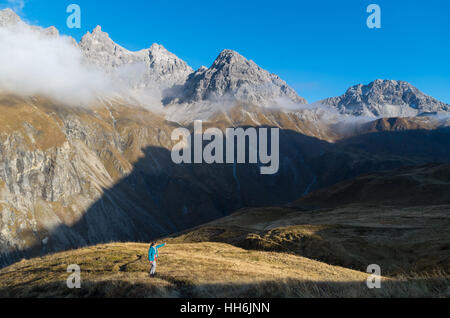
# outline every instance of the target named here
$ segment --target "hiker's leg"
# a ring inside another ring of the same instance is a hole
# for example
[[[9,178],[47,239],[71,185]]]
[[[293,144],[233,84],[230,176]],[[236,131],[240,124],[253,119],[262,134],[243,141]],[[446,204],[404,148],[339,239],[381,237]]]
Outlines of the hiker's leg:
[[[153,270],[152,274],[155,275],[156,273],[156,268],[157,264],[156,263],[156,259],[153,263],[152,272]]]
[[[153,261],[151,267],[150,274],[153,275],[155,274],[156,268],[156,261]]]

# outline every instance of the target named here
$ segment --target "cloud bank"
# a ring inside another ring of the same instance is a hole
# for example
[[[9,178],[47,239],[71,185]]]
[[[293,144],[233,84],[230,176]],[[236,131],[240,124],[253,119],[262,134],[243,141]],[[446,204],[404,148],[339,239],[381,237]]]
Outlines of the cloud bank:
[[[99,70],[92,69],[82,63],[82,53],[70,37],[50,35],[40,28],[20,24],[12,27],[0,28],[0,91],[23,95],[33,95],[37,94],[47,96],[66,103],[88,104],[94,101],[97,96],[105,97],[113,95],[115,90],[111,79]]]

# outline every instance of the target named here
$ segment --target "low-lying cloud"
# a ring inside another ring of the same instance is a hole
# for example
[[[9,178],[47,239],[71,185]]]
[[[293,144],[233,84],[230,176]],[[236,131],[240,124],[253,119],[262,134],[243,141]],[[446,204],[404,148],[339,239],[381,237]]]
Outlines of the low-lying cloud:
[[[19,24],[12,27],[0,28],[0,91],[23,95],[33,95],[37,94],[47,96],[66,103],[88,104],[94,101],[96,97],[110,96],[115,91],[111,80],[105,74],[82,63],[82,53],[71,38],[63,36],[53,36],[46,34],[42,29]]]

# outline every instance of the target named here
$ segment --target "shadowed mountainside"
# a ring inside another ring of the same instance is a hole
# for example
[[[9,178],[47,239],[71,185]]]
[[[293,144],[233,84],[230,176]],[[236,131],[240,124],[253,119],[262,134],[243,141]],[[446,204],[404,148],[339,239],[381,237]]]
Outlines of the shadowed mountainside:
[[[436,161],[450,162],[450,130],[442,128],[435,130],[399,131],[371,133],[333,143],[303,134],[302,129],[313,132],[312,122],[279,111],[259,113],[258,121],[276,122],[296,130],[280,129],[280,171],[274,175],[261,175],[258,165],[207,164],[176,165],[171,162],[170,150],[174,143],[170,139],[171,130],[180,126],[144,109],[128,107],[115,103],[92,109],[63,107],[43,98],[20,98],[16,96],[1,96],[0,103],[2,114],[0,130],[0,202],[2,216],[0,220],[0,267],[24,258],[82,246],[115,241],[143,241],[181,231],[222,217],[240,208],[282,205],[297,199],[315,190],[370,172]],[[214,122],[207,123],[204,128],[215,126],[224,129],[233,123],[245,128],[250,115],[244,108],[237,108],[229,113],[230,117],[218,116]]]
[[[248,249],[279,251],[298,255],[332,264],[363,271],[370,264],[379,264],[382,268],[384,275],[393,275],[421,273],[450,273],[450,196],[448,191],[450,182],[449,164],[431,164],[425,166],[405,168],[366,175],[315,192],[285,207],[243,209],[227,217],[174,236],[172,242],[223,242]]]
[[[450,204],[450,164],[428,164],[428,165],[416,167],[406,167],[392,171],[384,171],[363,175],[354,179],[342,182],[330,187],[316,191],[294,202],[291,206],[298,207],[336,207],[351,204],[382,205],[399,206],[420,206],[441,205]]]
[[[374,183],[371,190],[380,195],[377,203],[361,203],[357,194],[354,203],[328,208],[308,209],[295,203],[290,207],[243,209],[229,216],[167,238],[168,246],[161,250],[158,277],[152,279],[148,277],[149,266],[147,260],[148,243],[115,243],[87,247],[22,261],[0,270],[0,297],[449,297],[450,248],[450,197],[441,198],[438,190],[427,205],[403,205],[398,202],[394,205],[376,188],[383,189],[382,178],[389,185],[389,175],[394,181],[400,176],[421,180],[420,187],[415,183],[405,183],[405,191],[411,198],[421,195],[416,192],[431,185],[447,187],[449,182],[448,164],[429,164],[373,174]],[[366,269],[369,264],[380,264],[383,276],[381,289],[369,290],[365,284],[367,278]],[[71,264],[79,264],[82,275],[82,289],[76,290],[66,288],[67,268]],[[305,197],[319,200],[322,190]],[[342,184],[358,183],[367,175]],[[339,184],[329,189],[339,188]]]
[[[218,164],[176,165],[172,163],[169,151],[163,148],[150,147],[143,151],[144,155],[134,165],[130,173],[110,188],[103,190],[103,195],[84,212],[81,217],[71,224],[62,224],[37,232],[23,233],[24,235],[37,238],[36,242],[24,249],[13,250],[2,255],[2,264],[6,265],[23,257],[42,255],[57,251],[89,245],[117,241],[146,241],[197,226],[222,217],[242,207],[253,207],[285,204],[315,189],[371,171],[388,169],[429,161],[428,155],[420,146],[415,156],[402,157],[389,147],[384,155],[375,155],[359,150],[357,145],[331,144],[290,131],[280,131],[280,171],[274,175],[260,175],[258,165],[224,165]],[[441,138],[431,139],[428,132],[413,132],[411,140],[416,143],[415,138],[429,140],[428,147],[439,148],[434,154],[432,161],[437,157],[442,160],[447,154],[439,147],[448,143],[450,139]],[[397,132],[381,133],[380,140],[391,138],[395,140]],[[164,163],[164,168],[155,169],[155,163]],[[433,137],[440,132],[433,132]],[[367,138],[374,138],[371,133]],[[390,156],[389,151],[395,152]]]

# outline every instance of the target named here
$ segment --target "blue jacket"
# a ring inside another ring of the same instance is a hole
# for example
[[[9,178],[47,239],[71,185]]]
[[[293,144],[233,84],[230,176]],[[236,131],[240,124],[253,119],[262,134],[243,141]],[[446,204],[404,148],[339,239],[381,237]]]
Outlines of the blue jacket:
[[[166,243],[159,245],[151,247],[150,246],[148,257],[151,262],[155,260],[158,256],[158,249],[165,246],[167,244]]]

